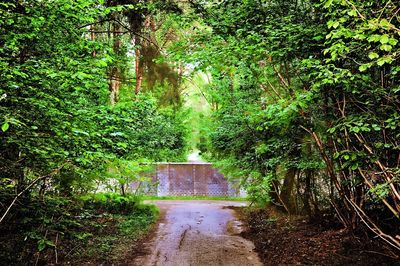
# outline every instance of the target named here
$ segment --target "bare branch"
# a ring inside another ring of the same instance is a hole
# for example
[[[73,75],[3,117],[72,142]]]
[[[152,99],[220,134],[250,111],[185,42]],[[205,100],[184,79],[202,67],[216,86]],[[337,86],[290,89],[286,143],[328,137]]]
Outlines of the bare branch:
[[[24,189],[15,196],[13,200],[10,204],[5,212],[0,219],[0,223],[2,222],[9,212],[19,197],[27,191],[33,186],[40,181],[48,177],[54,176],[56,174],[66,165],[64,163],[63,165],[56,169],[55,169],[50,173],[46,175],[38,177],[33,181]]]

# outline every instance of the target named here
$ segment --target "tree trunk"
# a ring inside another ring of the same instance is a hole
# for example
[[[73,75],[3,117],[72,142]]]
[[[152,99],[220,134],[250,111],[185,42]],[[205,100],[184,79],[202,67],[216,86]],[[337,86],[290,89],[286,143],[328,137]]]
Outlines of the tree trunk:
[[[140,49],[138,48],[136,48],[135,53],[135,63],[136,75],[136,79],[135,94],[137,95],[141,90],[143,75],[143,71],[142,67],[140,63]],[[135,44],[137,45],[137,43],[135,40]],[[137,39],[139,39],[138,37]]]
[[[95,26],[93,25],[91,25],[90,28],[91,33],[91,37],[90,37],[93,42],[96,40],[95,31]],[[94,49],[92,53],[92,56],[95,57],[96,57],[96,50]]]
[[[307,214],[310,218],[312,214],[310,204],[311,198],[311,186],[312,170],[308,169],[305,172],[305,188],[303,202],[303,212]]]
[[[119,92],[121,84],[121,71],[118,66],[113,66],[110,71],[109,74],[109,81],[110,101],[113,106],[118,100]],[[121,27],[116,21],[113,25],[113,39],[114,43],[113,48],[115,54],[119,54],[122,44],[122,43],[119,37],[120,37]]]
[[[284,181],[280,195],[280,198],[285,207],[289,213],[290,214],[294,214],[296,211],[296,206],[295,199],[293,191],[294,191],[295,179],[297,171],[297,169],[293,168],[289,168],[286,172]]]

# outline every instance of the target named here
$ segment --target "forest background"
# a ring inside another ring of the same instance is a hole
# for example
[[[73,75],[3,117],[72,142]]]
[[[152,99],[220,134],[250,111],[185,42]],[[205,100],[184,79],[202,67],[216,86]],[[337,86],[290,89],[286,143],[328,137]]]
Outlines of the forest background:
[[[144,180],[142,174],[148,163],[160,161],[184,161],[191,149],[198,148],[204,158],[215,163],[227,177],[238,180],[247,190],[251,201],[261,205],[271,202],[290,214],[316,217],[331,214],[349,231],[362,231],[379,238],[396,252],[400,249],[399,224],[400,214],[400,170],[399,59],[400,9],[396,1],[316,0],[236,0],[222,1],[56,0],[29,1],[21,0],[0,2],[0,185],[2,238],[18,235],[14,243],[3,242],[1,257],[15,263],[15,252],[23,262],[67,258],[78,252],[74,248],[98,233],[92,221],[114,220],[115,230],[140,228],[142,224],[133,222],[142,217],[143,225],[155,219],[156,211],[150,207],[140,207],[138,198],[127,194],[127,185],[134,180]],[[203,103],[190,109],[185,102],[194,90]],[[92,194],[101,185],[121,194]],[[93,230],[85,235],[78,228],[89,228]],[[68,242],[77,244],[64,247],[60,243]],[[82,208],[87,210],[87,215],[80,215]],[[105,218],[104,210],[112,214]],[[104,248],[111,251],[111,243]]]

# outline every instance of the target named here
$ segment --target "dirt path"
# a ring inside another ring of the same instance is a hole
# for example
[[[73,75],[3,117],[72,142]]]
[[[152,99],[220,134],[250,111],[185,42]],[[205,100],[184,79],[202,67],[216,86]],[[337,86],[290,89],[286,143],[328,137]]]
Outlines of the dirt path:
[[[244,203],[237,202],[215,201],[157,201],[153,202],[159,206],[165,218],[160,223],[156,234],[154,238],[146,244],[146,248],[150,251],[150,254],[135,261],[132,265],[165,266],[200,266],[204,265],[211,266],[224,265],[229,266],[262,265],[254,250],[254,244],[237,235],[241,232],[241,224],[234,216],[233,210],[225,207],[232,206],[243,206]]]

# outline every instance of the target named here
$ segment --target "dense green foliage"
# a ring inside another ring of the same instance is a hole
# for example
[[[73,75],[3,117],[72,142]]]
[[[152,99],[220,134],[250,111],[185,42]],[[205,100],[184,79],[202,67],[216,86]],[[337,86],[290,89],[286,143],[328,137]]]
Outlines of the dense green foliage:
[[[213,101],[213,113],[203,128],[203,139],[199,146],[205,156],[216,161],[226,174],[240,179],[254,201],[261,202],[269,201],[277,204],[290,213],[302,213],[314,216],[330,209],[347,228],[357,230],[365,227],[370,229],[393,247],[400,248],[398,236],[400,206],[399,181],[399,69],[399,11],[395,1],[335,1],[284,1],[266,0],[250,1],[232,0],[228,1],[190,1],[199,22],[207,26],[195,26],[191,38],[182,43],[190,53],[185,55],[177,46],[174,51],[179,58],[196,63],[197,68],[210,72],[213,81],[206,90],[206,96]]]
[[[1,227],[1,243],[0,256],[3,264],[12,265],[32,265],[36,263],[43,264],[50,262],[66,264],[70,262],[82,264],[86,262],[111,264],[124,259],[125,253],[124,248],[130,248],[130,244],[146,233],[150,226],[158,216],[158,211],[155,206],[138,204],[138,199],[134,197],[125,197],[115,194],[100,194],[92,196],[86,196],[81,199],[75,199],[63,197],[47,197],[43,200],[32,200],[23,207],[14,212],[14,222]]]
[[[1,155],[2,183],[23,187],[29,180],[41,175],[47,175],[56,169],[62,168],[71,176],[73,171],[82,177],[87,169],[91,171],[100,167],[107,161],[117,158],[134,159],[145,158],[152,160],[180,159],[185,149],[185,131],[181,124],[182,120],[169,112],[158,112],[155,101],[148,97],[137,96],[135,101],[124,101],[114,106],[108,104],[107,66],[119,58],[112,58],[112,47],[106,42],[95,42],[86,38],[86,28],[82,26],[106,15],[111,9],[96,7],[97,1],[61,1],[29,5],[16,4],[3,4],[3,20],[7,23],[7,27],[2,29],[1,72],[1,113],[2,121]],[[91,53],[95,48],[97,54],[94,58]]]
[[[3,1],[0,5],[0,224],[3,231],[12,226],[15,233],[37,242],[36,260],[54,238],[71,227],[58,228],[64,218],[71,224],[80,220],[69,218],[78,209],[68,210],[68,204],[98,188],[118,191],[125,196],[132,181],[144,181],[149,162],[185,160],[189,140],[201,150],[203,157],[211,160],[233,179],[238,179],[247,190],[252,201],[262,204],[272,201],[290,214],[305,214],[311,217],[320,217],[327,213],[335,213],[337,219],[349,230],[370,230],[395,249],[400,249],[399,235],[400,203],[400,114],[400,62],[400,10],[396,1],[388,0],[368,1],[354,0],[210,0],[171,1],[107,0],[44,0],[40,1]],[[125,216],[136,210],[134,198],[100,195],[79,200],[82,208]],[[188,86],[195,86],[199,93],[191,112],[185,110],[183,95],[192,93]],[[122,231],[128,232],[140,220],[121,222]],[[186,125],[188,121],[193,128],[191,137]],[[25,257],[36,253],[31,247]],[[26,216],[28,220],[14,221]]]
[[[45,1],[1,1],[0,6],[0,227],[2,235],[12,240],[16,234],[15,241],[3,242],[6,248],[1,255],[3,263],[12,262],[17,256],[20,261],[13,261],[18,264],[25,260],[29,264],[35,264],[34,260],[54,261],[54,245],[69,245],[72,234],[83,234],[81,241],[99,233],[94,215],[131,215],[130,220],[120,224],[126,234],[133,226],[138,232],[155,219],[141,219],[136,213],[144,212],[150,217],[150,213],[135,207],[136,198],[111,198],[105,202],[96,201],[85,204],[76,199],[82,194],[99,190],[110,190],[126,194],[129,190],[130,182],[146,180],[144,172],[150,171],[148,163],[156,161],[185,161],[187,150],[187,132],[184,111],[176,102],[160,104],[162,94],[153,93],[146,78],[143,83],[144,91],[134,91],[138,79],[132,54],[135,49],[144,49],[145,42],[134,37],[140,34],[134,26],[144,25],[146,16],[161,16],[174,5],[154,2],[146,4],[139,1],[65,0]],[[179,85],[166,82],[158,84],[158,89],[167,92]],[[91,218],[82,222],[79,216],[80,208],[88,212]],[[70,251],[58,249],[60,259]],[[92,232],[86,235],[85,230],[90,227]],[[53,249],[46,254],[48,245]],[[146,61],[145,54],[139,61]],[[159,66],[153,64],[154,70]],[[137,42],[132,45],[133,38]]]

